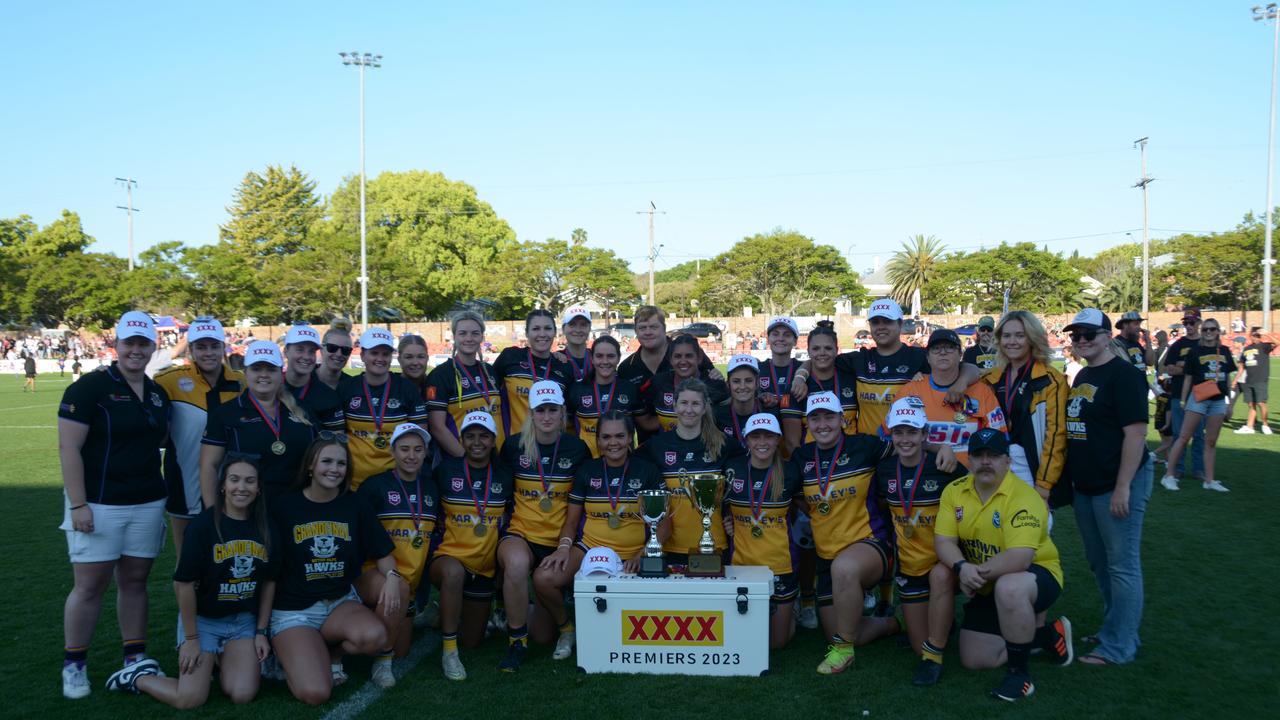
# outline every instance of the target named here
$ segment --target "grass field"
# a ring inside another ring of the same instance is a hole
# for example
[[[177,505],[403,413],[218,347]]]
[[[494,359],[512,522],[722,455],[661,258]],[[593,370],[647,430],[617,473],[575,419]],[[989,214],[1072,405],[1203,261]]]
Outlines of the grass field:
[[[476,719],[498,713],[519,718],[630,717],[844,717],[848,716],[966,718],[995,713],[1054,718],[1262,716],[1280,697],[1276,672],[1278,603],[1272,576],[1276,533],[1266,509],[1280,503],[1280,436],[1234,435],[1227,429],[1220,440],[1218,477],[1233,490],[1226,495],[1204,492],[1192,481],[1177,495],[1156,488],[1147,514],[1144,553],[1147,597],[1142,649],[1135,665],[1110,668],[1053,668],[1032,660],[1037,695],[1015,710],[985,695],[1003,673],[962,671],[952,651],[940,685],[927,690],[908,683],[916,658],[889,640],[859,650],[856,671],[825,678],[813,672],[826,647],[818,632],[801,630],[791,646],[773,656],[768,677],[744,679],[582,675],[568,662],[551,662],[549,648],[535,646],[525,667],[515,676],[496,671],[504,640],[495,637],[475,651],[462,651],[470,679],[448,684],[439,671],[438,638],[428,634],[416,649],[421,661],[381,696],[366,687],[368,660],[348,659],[351,679],[324,708],[306,708],[292,699],[283,684],[267,682],[253,706],[237,708],[215,692],[200,717],[349,718],[351,710],[367,706],[365,716],[450,716]],[[0,526],[9,601],[0,621],[1,716],[54,718],[92,715],[96,719],[167,715],[170,711],[147,698],[107,693],[101,685],[121,661],[112,594],[108,594],[90,656],[91,697],[74,703],[61,698],[62,605],[72,580],[60,523],[63,503],[56,454],[55,410],[67,380],[42,375],[38,395],[23,394],[18,376],[0,376],[0,503],[6,519]],[[1100,600],[1084,561],[1072,513],[1058,511],[1054,535],[1062,555],[1067,587],[1054,609],[1071,617],[1080,635],[1095,631],[1100,620]],[[177,654],[171,646],[176,612],[170,576],[175,560],[169,547],[151,575],[150,651],[172,675]],[[1238,427],[1245,408],[1239,403],[1231,428]],[[1272,381],[1273,398],[1280,403],[1280,382]]]

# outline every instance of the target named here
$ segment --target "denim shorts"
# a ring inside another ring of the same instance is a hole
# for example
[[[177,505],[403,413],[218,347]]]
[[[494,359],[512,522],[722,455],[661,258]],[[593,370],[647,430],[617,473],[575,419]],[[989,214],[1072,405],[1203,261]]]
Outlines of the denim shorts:
[[[1192,397],[1188,396],[1184,412],[1191,412],[1206,416],[1225,416],[1227,413],[1227,404],[1224,397],[1219,396],[1213,399],[1202,401],[1196,400]]]
[[[197,629],[201,651],[206,653],[221,654],[229,641],[244,639],[253,639],[256,629],[256,618],[254,614],[246,611],[220,618],[211,618],[197,615]],[[179,617],[177,632],[177,646],[181,647],[185,639],[185,631]]]
[[[328,617],[336,607],[347,602],[362,602],[355,588],[351,587],[348,593],[338,598],[331,600],[321,600],[306,608],[297,610],[273,610],[271,615],[270,630],[273,637],[286,630],[297,627],[309,627],[317,630],[321,629]]]

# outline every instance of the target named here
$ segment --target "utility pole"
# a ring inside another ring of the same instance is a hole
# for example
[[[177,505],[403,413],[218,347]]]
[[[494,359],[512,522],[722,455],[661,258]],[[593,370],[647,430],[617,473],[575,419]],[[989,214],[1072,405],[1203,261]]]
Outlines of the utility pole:
[[[1132,186],[1141,188],[1143,199],[1143,235],[1142,239],[1143,251],[1142,256],[1143,284],[1142,315],[1145,319],[1149,312],[1149,279],[1150,271],[1148,213],[1148,185],[1154,180],[1146,174],[1146,149],[1149,137],[1144,137],[1134,141],[1134,147],[1140,149],[1141,163],[1141,178]]]
[[[655,305],[655,293],[654,264],[656,259],[654,225],[654,214],[667,214],[663,211],[657,211],[656,206],[652,200],[648,211],[637,211],[636,214],[648,214],[649,218],[649,250],[648,254],[649,268],[649,277],[648,304]]]
[[[1272,252],[1273,220],[1272,194],[1273,180],[1275,117],[1276,109],[1276,86],[1277,64],[1280,59],[1280,14],[1275,3],[1270,3],[1265,8],[1257,6],[1252,7],[1254,21],[1273,21],[1273,51],[1269,109],[1266,204],[1264,240],[1262,312],[1263,321],[1262,325],[1263,331],[1269,333],[1272,329],[1271,291],[1272,279],[1272,268],[1275,263]]]
[[[368,329],[368,283],[366,227],[365,123],[365,67],[380,68],[382,56],[369,53],[352,52],[339,52],[345,66],[357,66],[359,70],[359,123],[360,145],[360,258],[361,264],[359,282],[361,286],[361,324],[363,329]]]
[[[132,190],[137,184],[134,179],[115,177],[116,182],[124,187],[127,193],[127,206],[115,206],[119,209],[126,210],[128,218],[128,270],[133,272],[134,264],[133,221],[132,216],[134,212],[141,212],[138,208],[133,207],[132,200]]]

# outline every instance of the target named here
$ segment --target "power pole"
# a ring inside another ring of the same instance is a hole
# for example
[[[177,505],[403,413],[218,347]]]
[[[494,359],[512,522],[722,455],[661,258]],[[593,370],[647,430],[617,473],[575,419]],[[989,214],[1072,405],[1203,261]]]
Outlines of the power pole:
[[[1140,149],[1141,165],[1141,178],[1132,186],[1141,188],[1143,199],[1143,235],[1142,239],[1143,249],[1142,257],[1143,281],[1142,315],[1145,319],[1149,312],[1149,278],[1150,272],[1148,213],[1148,186],[1154,179],[1149,177],[1146,170],[1146,149],[1149,137],[1144,137],[1134,141],[1134,147]]]
[[[655,297],[654,263],[656,259],[654,225],[654,214],[667,214],[663,211],[657,211],[656,206],[652,200],[649,209],[645,211],[637,211],[636,214],[649,214],[649,250],[648,254],[649,268],[649,277],[648,304],[655,305]]]
[[[127,194],[127,206],[115,206],[119,209],[126,210],[128,218],[128,270],[132,271],[134,267],[133,221],[132,216],[134,212],[141,212],[138,208],[133,207],[132,202],[132,188],[138,185],[134,179],[115,177],[117,183],[125,187]]]

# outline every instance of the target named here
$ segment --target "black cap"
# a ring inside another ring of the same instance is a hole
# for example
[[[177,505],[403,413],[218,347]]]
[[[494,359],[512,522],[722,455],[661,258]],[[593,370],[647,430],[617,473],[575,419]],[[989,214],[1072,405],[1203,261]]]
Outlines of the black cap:
[[[984,450],[1003,455],[1009,455],[1009,444],[1003,432],[990,428],[985,428],[975,433],[969,438],[968,447],[968,452],[971,456],[980,450]]]
[[[938,328],[933,331],[930,336],[927,344],[927,348],[932,348],[937,345],[942,344],[951,344],[958,348],[962,346],[960,339],[956,332],[952,330],[944,328]]]

